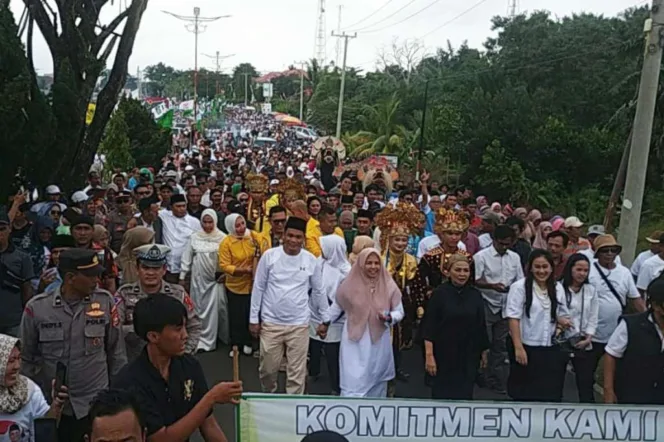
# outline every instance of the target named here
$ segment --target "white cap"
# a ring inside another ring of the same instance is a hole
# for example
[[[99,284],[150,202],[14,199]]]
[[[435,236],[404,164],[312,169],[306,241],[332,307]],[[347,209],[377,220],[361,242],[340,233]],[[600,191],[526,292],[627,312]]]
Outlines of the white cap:
[[[277,179],[272,179],[274,180],[271,180],[269,184],[272,186],[273,185],[277,185],[281,182]]]
[[[565,219],[564,226],[566,228],[579,228],[583,226],[585,224],[577,217],[573,216]]]
[[[73,194],[71,198],[72,202],[76,204],[87,201],[88,199],[88,195],[83,191],[78,191]]]
[[[191,165],[187,165],[185,168],[185,171],[193,171],[194,169],[195,168]]]
[[[54,195],[61,194],[61,192],[60,188],[56,185],[50,185],[46,187],[46,194],[50,195]]]

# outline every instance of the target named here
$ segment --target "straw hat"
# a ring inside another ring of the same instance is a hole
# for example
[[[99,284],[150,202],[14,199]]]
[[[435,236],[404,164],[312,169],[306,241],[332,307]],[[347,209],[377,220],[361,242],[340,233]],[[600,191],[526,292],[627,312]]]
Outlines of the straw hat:
[[[622,246],[617,243],[613,235],[605,234],[606,235],[601,235],[596,238],[593,243],[595,251],[595,256],[596,258],[600,249],[607,247],[618,247],[622,252]]]
[[[646,241],[651,244],[659,244],[661,243],[661,239],[664,234],[664,232],[658,230],[653,232],[650,236],[646,237]]]

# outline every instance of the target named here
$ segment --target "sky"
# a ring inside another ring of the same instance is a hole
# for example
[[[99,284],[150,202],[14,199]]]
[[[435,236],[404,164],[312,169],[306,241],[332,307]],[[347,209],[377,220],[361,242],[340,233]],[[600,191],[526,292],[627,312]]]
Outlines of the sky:
[[[208,24],[204,32],[198,35],[199,68],[215,69],[215,61],[203,54],[235,55],[222,61],[221,70],[228,73],[239,63],[250,62],[262,73],[283,70],[297,62],[309,60],[314,57],[316,28],[318,17],[318,0],[150,0],[143,18],[129,66],[129,72],[135,75],[138,69],[161,62],[179,69],[190,69],[194,67],[194,34],[187,31],[186,23],[162,12],[166,11],[185,16],[192,16],[194,6],[200,7],[202,17],[230,16]],[[326,0],[326,60],[336,61],[336,40],[330,33],[338,28],[339,5],[341,8],[341,30],[350,33],[357,32],[357,38],[349,39],[347,65],[367,70],[374,68],[379,54],[392,46],[393,42],[420,41],[427,53],[434,53],[437,47],[446,47],[449,40],[455,48],[467,41],[470,46],[480,48],[487,37],[491,36],[491,17],[508,14],[508,0]],[[583,12],[613,16],[627,8],[646,4],[646,0],[516,0],[520,13],[547,10],[557,17]],[[52,62],[48,48],[40,35],[36,31],[35,42],[35,64],[39,74],[52,73]],[[101,23],[108,23],[118,12],[119,5],[132,0],[114,0],[114,6],[108,5],[101,11]],[[10,5],[17,21],[23,10],[23,0],[11,0]]]

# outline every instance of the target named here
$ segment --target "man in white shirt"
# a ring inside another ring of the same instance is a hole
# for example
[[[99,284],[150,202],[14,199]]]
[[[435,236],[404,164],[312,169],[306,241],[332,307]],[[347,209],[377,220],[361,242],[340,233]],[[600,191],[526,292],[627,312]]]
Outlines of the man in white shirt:
[[[482,233],[478,237],[480,245],[480,249],[485,249],[489,247],[493,244],[492,239],[492,235],[495,229],[500,223],[500,217],[494,212],[490,211],[486,211],[481,217],[481,229]]]
[[[590,265],[589,282],[595,287],[598,299],[598,324],[596,332],[592,339],[592,350],[588,352],[587,359],[583,365],[582,370],[594,373],[600,358],[604,353],[604,349],[611,335],[617,327],[619,319],[628,306],[639,312],[646,311],[645,304],[639,293],[629,270],[625,267],[616,263],[616,258],[622,249],[613,236],[606,234],[596,238],[594,244],[596,251],[595,257],[598,259]]]
[[[664,247],[659,247],[658,254],[655,255],[646,260],[640,270],[636,285],[641,294],[644,295],[648,286],[652,281],[660,276],[664,270]],[[664,240],[664,233],[660,237],[660,245]]]
[[[642,252],[638,255],[633,263],[631,268],[631,272],[635,280],[637,280],[640,273],[642,267],[646,260],[660,253],[660,249],[661,245],[660,238],[664,233],[664,232],[660,231],[654,231],[650,236],[646,237],[646,241],[650,244],[650,249]]]
[[[291,394],[304,394],[305,387],[310,315],[309,302],[309,293],[322,293],[320,278],[314,278],[316,263],[314,255],[302,248],[305,239],[306,221],[295,217],[290,217],[287,222],[282,246],[267,250],[261,258],[257,267],[253,286],[249,321],[251,334],[260,339],[260,350],[259,373],[263,392],[275,393],[277,389],[277,378],[284,354],[286,354],[286,393]]]
[[[182,255],[188,243],[192,233],[202,230],[199,220],[191,216],[187,212],[187,205],[184,194],[176,194],[171,197],[171,210],[163,210],[159,212],[159,217],[162,222],[162,236],[163,244],[171,248],[171,252],[167,258],[167,268],[168,272],[164,278],[167,282],[175,284],[179,283],[179,276],[181,268],[181,261]]]
[[[476,253],[473,258],[475,266],[476,287],[482,292],[485,303],[485,317],[488,335],[491,342],[487,369],[484,373],[483,379],[487,386],[499,392],[505,392],[509,370],[506,342],[508,331],[508,323],[502,314],[510,287],[515,282],[523,278],[524,276],[519,255],[509,249],[516,239],[516,232],[510,227],[506,225],[498,225],[493,233],[493,245]]]

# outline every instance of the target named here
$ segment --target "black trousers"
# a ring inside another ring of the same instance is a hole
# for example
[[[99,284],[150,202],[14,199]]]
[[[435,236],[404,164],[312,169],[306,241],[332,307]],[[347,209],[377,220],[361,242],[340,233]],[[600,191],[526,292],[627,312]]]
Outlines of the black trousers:
[[[237,294],[232,292],[227,289],[228,309],[230,340],[231,345],[236,345],[240,347],[240,352],[242,346],[252,346],[252,338],[249,331],[249,318],[251,302],[251,294]]]
[[[60,419],[58,426],[58,440],[62,442],[68,441],[73,442],[84,442],[84,435],[89,434],[90,429],[90,423],[88,415],[78,420],[73,416],[63,414]]]
[[[339,355],[340,343],[327,343],[310,338],[309,347],[310,356],[309,363],[309,376],[317,376],[320,374],[321,362],[321,352],[324,346],[328,371],[330,387],[332,392],[339,393],[340,389]]]
[[[593,342],[592,344],[593,348],[589,351],[581,352],[576,352],[572,359],[572,363],[574,368],[579,399],[580,403],[595,403],[594,387],[595,379],[595,373],[599,362],[604,353],[606,343],[604,344]]]
[[[510,372],[508,380],[508,394],[514,401],[529,402],[561,402],[567,362],[569,358],[569,354],[562,351],[556,347],[524,346],[527,356],[527,365],[521,365],[516,361],[514,348],[509,338],[508,345],[508,351],[510,363]]]

